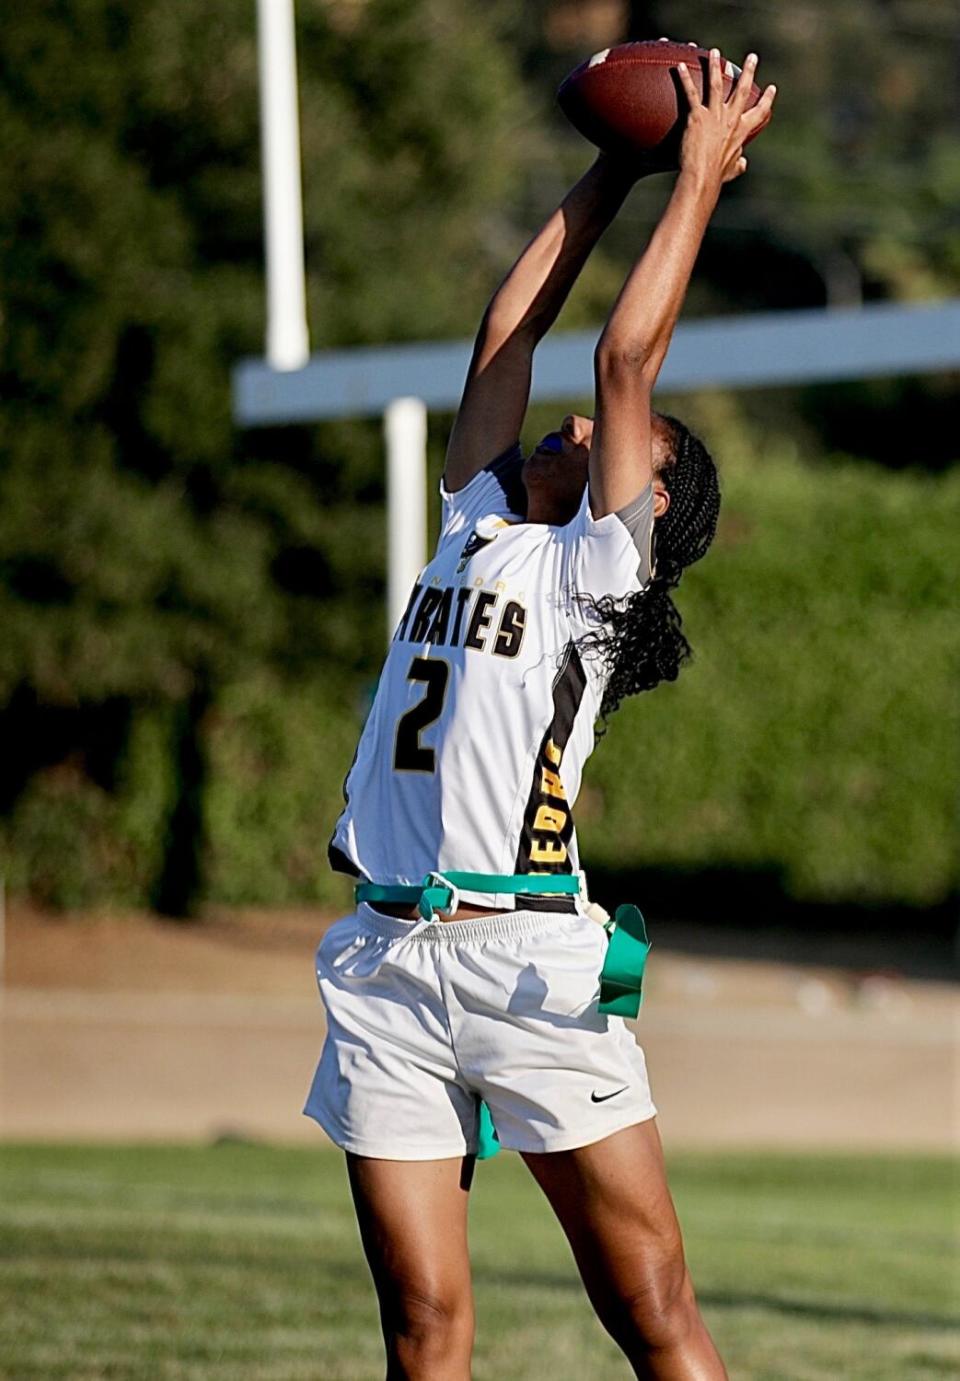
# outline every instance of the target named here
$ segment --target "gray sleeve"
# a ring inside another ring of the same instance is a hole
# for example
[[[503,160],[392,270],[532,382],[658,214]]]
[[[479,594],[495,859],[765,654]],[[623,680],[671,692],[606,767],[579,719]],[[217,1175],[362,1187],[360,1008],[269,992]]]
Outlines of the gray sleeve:
[[[653,534],[654,522],[653,487],[651,482],[632,502],[616,512],[617,516],[629,532],[639,558],[637,577],[643,588],[648,584],[654,572]]]

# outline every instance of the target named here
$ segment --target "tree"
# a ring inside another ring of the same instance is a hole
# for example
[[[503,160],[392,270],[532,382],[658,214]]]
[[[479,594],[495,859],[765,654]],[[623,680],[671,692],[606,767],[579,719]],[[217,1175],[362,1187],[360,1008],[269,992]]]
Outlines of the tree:
[[[0,119],[7,174],[0,192],[3,416],[0,422],[0,620],[0,698],[33,726],[7,797],[9,846],[16,852],[17,812],[41,769],[60,773],[47,807],[67,818],[79,799],[99,803],[75,813],[86,822],[111,815],[97,793],[111,795],[140,716],[164,710],[181,781],[164,808],[176,874],[189,882],[201,827],[204,722],[224,684],[264,666],[285,677],[349,669],[369,659],[381,633],[359,605],[377,596],[381,577],[379,440],[369,427],[237,437],[229,416],[228,371],[238,356],[260,350],[262,247],[253,6],[242,0],[215,7],[171,7],[152,0],[62,0],[12,16],[0,35]],[[516,174],[523,146],[511,136],[519,106],[508,55],[490,24],[464,2],[379,0],[356,10],[313,1],[299,6],[311,306],[320,344],[458,331],[465,326],[463,289],[485,281],[484,214]],[[169,909],[186,910],[191,893],[160,863],[159,895]],[[43,726],[56,719],[65,752],[51,764]],[[339,609],[349,568],[353,595]]]

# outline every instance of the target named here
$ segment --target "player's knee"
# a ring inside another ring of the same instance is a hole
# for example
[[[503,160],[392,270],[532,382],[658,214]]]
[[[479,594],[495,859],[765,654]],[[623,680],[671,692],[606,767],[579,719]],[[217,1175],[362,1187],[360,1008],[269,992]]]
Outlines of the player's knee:
[[[635,1286],[616,1300],[614,1324],[610,1329],[631,1355],[672,1349],[682,1345],[686,1338],[697,1328],[699,1315],[690,1276],[681,1258],[677,1261],[662,1262],[651,1268]]]
[[[454,1363],[460,1358],[469,1357],[473,1335],[473,1311],[471,1298],[449,1290],[410,1289],[401,1289],[384,1319],[388,1350],[392,1362],[391,1377],[428,1376],[432,1374],[431,1368]]]

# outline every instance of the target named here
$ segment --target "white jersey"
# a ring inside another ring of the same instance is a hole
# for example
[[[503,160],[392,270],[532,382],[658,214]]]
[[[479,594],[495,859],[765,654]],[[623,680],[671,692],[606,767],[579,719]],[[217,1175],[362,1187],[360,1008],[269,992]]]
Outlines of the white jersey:
[[[519,522],[521,449],[516,445],[452,495],[442,489],[444,519],[436,553],[417,581],[390,647],[344,790],[346,804],[331,841],[332,866],[377,883],[419,884],[428,872],[463,871],[504,875],[572,873],[580,868],[572,813],[585,761],[594,747],[594,727],[603,695],[604,675],[598,658],[582,654],[578,644],[598,624],[589,600],[641,591],[651,577],[653,510],[651,486],[623,511],[594,520],[586,490],[576,518],[564,526]],[[537,902],[534,882],[529,896],[461,891],[463,901],[500,909],[529,908]],[[550,897],[550,910],[569,899]]]

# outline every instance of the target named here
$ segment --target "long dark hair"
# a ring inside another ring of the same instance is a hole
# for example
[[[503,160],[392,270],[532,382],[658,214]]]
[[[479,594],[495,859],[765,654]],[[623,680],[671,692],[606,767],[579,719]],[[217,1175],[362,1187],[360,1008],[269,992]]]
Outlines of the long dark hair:
[[[663,466],[658,475],[670,496],[670,505],[654,526],[655,574],[643,591],[618,599],[609,595],[592,603],[598,626],[579,643],[583,652],[601,658],[607,678],[600,711],[601,721],[613,713],[625,698],[652,689],[662,681],[675,681],[684,662],[691,657],[691,648],[683,632],[681,615],[670,594],[679,585],[683,570],[704,556],[715,535],[720,505],[720,489],[715,463],[703,443],[674,417],[662,416],[672,436],[672,459]]]

